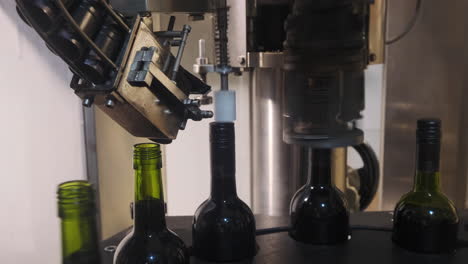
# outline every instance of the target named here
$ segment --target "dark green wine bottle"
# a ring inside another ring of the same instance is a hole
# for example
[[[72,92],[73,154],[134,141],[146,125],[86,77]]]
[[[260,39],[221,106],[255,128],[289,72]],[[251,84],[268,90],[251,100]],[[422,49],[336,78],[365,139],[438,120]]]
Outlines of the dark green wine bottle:
[[[63,264],[100,264],[100,257],[98,243],[98,235],[96,221],[96,207],[94,195],[94,191],[91,184],[85,181],[71,181],[60,184],[58,188],[58,212],[61,219],[62,241],[62,248]]]
[[[416,134],[417,142],[416,158],[417,162],[417,168],[413,190],[403,196],[396,206],[394,213],[393,241],[398,245],[406,249],[413,251],[427,253],[449,253],[454,251],[456,246],[458,225],[459,220],[456,209],[453,204],[442,192],[440,186],[440,177],[439,168],[441,133],[441,122],[437,119],[422,119],[417,121],[417,130]]]
[[[254,215],[248,206],[237,196],[235,174],[235,136],[234,123],[230,122],[211,122],[210,127],[211,183],[211,196],[199,206],[195,213],[192,228],[193,250],[195,256],[200,259],[212,262],[228,262],[249,260],[255,256],[257,250],[255,232],[256,228]]]
[[[289,235],[297,241],[309,244],[336,244],[346,242],[350,234],[349,221],[349,213],[342,193],[332,184],[331,149],[315,149],[309,148],[308,152],[309,164],[307,172],[307,183],[301,188],[296,193],[292,199],[290,208],[291,220],[291,228]]]
[[[120,243],[116,251],[114,258],[114,264],[150,264],[154,263],[163,264],[184,264],[189,263],[189,258],[188,251],[183,241],[174,233],[166,227],[165,214],[165,208],[161,170],[162,164],[160,146],[152,143],[134,145],[135,192],[134,211],[134,224],[132,232],[125,237]]]

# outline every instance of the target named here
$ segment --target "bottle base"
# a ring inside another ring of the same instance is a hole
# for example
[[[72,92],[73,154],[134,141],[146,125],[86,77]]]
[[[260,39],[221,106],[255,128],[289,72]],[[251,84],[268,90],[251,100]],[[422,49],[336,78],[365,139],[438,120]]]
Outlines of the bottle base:
[[[435,255],[451,255],[455,253],[456,252],[456,248],[455,247],[447,248],[424,247],[424,245],[413,243],[403,242],[396,239],[392,237],[392,241],[395,245],[404,250],[411,252],[420,254]]]
[[[392,241],[400,247],[413,252],[428,254],[449,254],[455,252],[456,248],[458,228],[458,222],[454,223],[450,223],[446,221],[439,220],[430,222],[426,221],[422,218],[411,218],[406,216],[415,214],[403,213],[399,213],[394,215],[394,224],[392,236]]]

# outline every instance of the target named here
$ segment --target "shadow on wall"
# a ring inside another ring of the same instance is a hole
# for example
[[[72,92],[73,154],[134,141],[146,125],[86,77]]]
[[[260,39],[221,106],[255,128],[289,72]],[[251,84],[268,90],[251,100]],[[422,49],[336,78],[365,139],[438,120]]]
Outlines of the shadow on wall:
[[[56,74],[58,78],[62,79],[66,83],[70,83],[71,79],[71,73],[68,69],[66,63],[62,61],[59,57],[54,55],[46,46],[45,42],[41,38],[35,31],[34,29],[30,27],[21,19],[16,10],[16,2],[13,0],[0,0],[0,14],[5,14],[7,18],[12,21],[12,24],[16,25],[16,30],[18,33],[18,42],[21,47],[23,41],[27,41],[32,44],[32,45],[37,52],[52,69],[56,70]]]

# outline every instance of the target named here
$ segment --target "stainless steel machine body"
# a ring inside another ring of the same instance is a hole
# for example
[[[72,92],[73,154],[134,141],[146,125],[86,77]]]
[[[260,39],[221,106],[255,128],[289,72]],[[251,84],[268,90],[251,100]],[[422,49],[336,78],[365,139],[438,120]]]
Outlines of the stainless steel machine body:
[[[287,215],[289,211],[289,202],[296,191],[303,184],[303,180],[299,178],[300,173],[300,148],[296,146],[287,144],[283,142],[282,95],[283,76],[282,65],[283,54],[279,52],[267,52],[265,53],[249,53],[247,61],[249,67],[256,68],[252,71],[251,92],[251,128],[252,144],[251,148],[252,162],[252,208],[256,214],[275,215]]]
[[[379,45],[371,45],[369,24],[373,15],[371,5],[382,6],[372,1],[352,0],[343,5],[337,0],[314,2],[285,0],[212,0],[196,1],[168,0],[159,1],[153,0],[131,1],[112,0],[111,6],[126,15],[141,14],[131,28],[126,25],[128,37],[117,61],[109,61],[116,74],[102,85],[91,82],[79,70],[79,61],[71,61],[62,56],[69,65],[78,70],[72,86],[87,106],[93,102],[134,136],[150,138],[159,142],[168,143],[176,138],[179,130],[184,129],[187,119],[199,120],[213,115],[200,109],[201,100],[192,100],[189,96],[193,94],[206,95],[210,88],[179,66],[190,27],[185,27],[179,31],[173,30],[173,21],[169,23],[167,32],[152,32],[152,12],[169,13],[186,13],[194,20],[203,19],[206,12],[215,15],[216,64],[209,68],[221,76],[221,88],[226,90],[230,73],[251,75],[252,113],[252,189],[254,209],[257,213],[277,215],[287,214],[289,199],[301,183],[301,168],[306,167],[302,147],[287,145],[282,141],[315,147],[339,148],[361,143],[363,133],[354,125],[363,107],[363,70],[370,61],[379,61]],[[61,20],[72,24],[91,49],[105,59],[93,39],[81,30],[65,7],[60,4],[63,14]],[[343,177],[346,166],[343,151],[336,151],[335,159],[343,164],[337,165],[341,188],[345,188]],[[105,0],[98,2],[120,25],[125,23],[121,17],[113,11]],[[27,14],[24,0],[17,0],[21,11]],[[170,49],[173,45],[180,47],[176,55],[171,55]],[[304,15],[302,8],[313,11],[314,16]],[[379,32],[380,19],[372,32]],[[60,0],[50,0],[51,6],[58,4]],[[51,32],[41,33],[39,28],[34,27],[43,37]],[[26,16],[26,23],[34,20],[32,16]],[[321,11],[330,9],[332,15]],[[354,52],[348,53],[349,44]],[[318,36],[310,42],[310,36]]]
[[[386,100],[384,154],[383,210],[391,210],[400,197],[410,189],[413,181],[414,173],[415,146],[414,135],[416,119],[431,116],[441,118],[443,126],[443,136],[441,162],[441,183],[443,190],[459,208],[466,208],[467,195],[468,147],[466,138],[468,130],[466,101],[468,97],[466,73],[468,58],[468,40],[466,30],[468,20],[464,11],[468,6],[468,1],[456,0],[449,4],[439,1],[423,1],[419,18],[412,31],[407,37],[387,48],[386,81]],[[388,1],[388,21],[387,26],[388,38],[393,38],[402,30],[413,15],[416,1]]]
[[[195,1],[179,0],[132,0],[131,3],[127,0],[110,0],[113,7],[123,13],[130,15],[135,15],[142,12],[151,12],[174,13],[187,13],[193,15],[202,15],[206,13],[214,12],[216,5],[216,0],[199,0]]]
[[[44,40],[49,48],[66,62],[74,74],[71,85],[77,95],[83,99],[83,105],[89,107],[94,103],[131,134],[138,137],[145,137],[161,143],[169,143],[176,138],[179,130],[184,129],[188,119],[199,120],[212,117],[214,113],[200,110],[200,101],[188,98],[192,94],[204,94],[210,92],[210,87],[181,67],[180,64],[191,28],[186,24],[181,31],[174,30],[174,21],[170,22],[166,31],[156,32],[152,30],[153,22],[150,14],[127,18],[121,16],[114,11],[107,1],[81,1],[74,5],[60,1],[29,1],[17,0],[17,9],[23,20],[35,29]],[[178,47],[176,55],[172,55],[170,47]]]
[[[288,9],[288,1],[255,1],[254,10],[250,12],[249,20],[248,45],[247,66],[252,72],[251,90],[252,164],[252,205],[255,212],[260,214],[277,215],[289,215],[289,201],[299,187],[305,183],[302,168],[308,167],[304,147],[284,143],[285,119],[288,123],[288,116],[289,112],[285,111],[285,103],[296,95],[287,92],[296,89],[297,84],[285,80],[283,42],[286,32],[279,34],[273,31],[281,32],[286,16],[283,9]],[[314,132],[308,132],[311,139],[296,143],[308,145],[312,144],[316,147],[335,147],[333,154],[333,176],[335,184],[347,195],[352,210],[359,210],[366,207],[370,201],[365,202],[361,209],[359,187],[355,182],[347,180],[348,169],[346,156],[347,152],[345,146],[358,143],[362,138],[359,130],[352,130],[345,136],[346,132],[333,138],[328,136],[333,130],[324,129],[326,135],[316,134],[318,130]],[[383,23],[383,2],[378,1],[370,9],[372,25],[372,36],[369,41],[372,47],[371,52],[373,62],[383,62],[383,37],[382,33]],[[317,93],[304,94],[293,99],[291,104],[298,103],[302,100],[323,100],[323,91],[327,91],[328,87],[324,87]],[[345,86],[341,92],[341,102],[355,102],[360,100],[358,90],[351,92],[358,97],[343,94],[352,90]],[[373,175],[368,174],[368,178],[379,177],[378,166],[373,160]],[[316,108],[317,113],[324,115],[329,110]],[[328,104],[340,96],[333,94],[329,100]],[[374,181],[372,186],[374,195],[378,181]],[[350,170],[351,175],[356,175],[356,171]],[[368,200],[368,194],[363,193],[364,198]],[[270,17],[276,15],[276,20]],[[366,185],[364,178],[362,184]],[[347,113],[347,109],[342,112]]]

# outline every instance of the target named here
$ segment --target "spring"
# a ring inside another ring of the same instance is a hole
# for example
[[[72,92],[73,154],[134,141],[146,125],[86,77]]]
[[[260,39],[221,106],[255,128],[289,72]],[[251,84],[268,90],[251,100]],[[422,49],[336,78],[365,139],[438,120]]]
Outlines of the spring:
[[[227,66],[230,64],[228,50],[228,39],[227,35],[228,31],[228,15],[229,7],[226,6],[222,7],[218,7],[216,12],[215,21],[215,29],[214,36],[216,56],[216,61],[217,65],[223,66]]]

